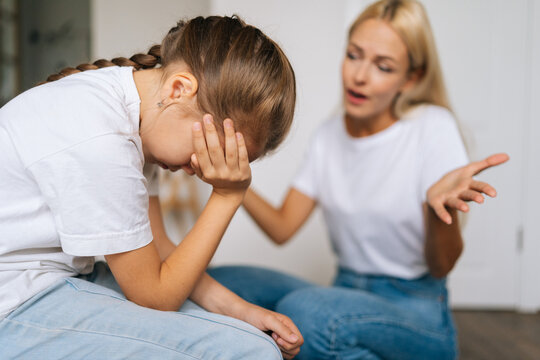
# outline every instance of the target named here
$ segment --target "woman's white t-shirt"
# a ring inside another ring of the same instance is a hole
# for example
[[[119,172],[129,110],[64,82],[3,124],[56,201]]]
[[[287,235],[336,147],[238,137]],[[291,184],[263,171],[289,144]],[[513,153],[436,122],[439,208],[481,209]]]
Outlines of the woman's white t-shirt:
[[[148,217],[148,182],[143,172],[144,160],[139,132],[139,98],[130,67],[111,67],[76,74],[26,91],[0,109],[0,317],[4,316],[23,302],[61,278],[91,272],[95,256],[123,252],[143,247],[153,240]],[[156,177],[155,167],[144,166],[146,175]]]
[[[468,163],[468,158],[454,118],[448,110],[430,104],[416,107],[387,129],[365,138],[354,138],[348,135],[342,116],[327,121],[317,131],[306,154],[304,163],[292,184],[296,189],[318,202],[322,209],[334,250],[338,257],[339,266],[364,274],[386,275],[407,279],[419,277],[428,271],[423,248],[425,238],[423,208],[427,190],[445,174]]]

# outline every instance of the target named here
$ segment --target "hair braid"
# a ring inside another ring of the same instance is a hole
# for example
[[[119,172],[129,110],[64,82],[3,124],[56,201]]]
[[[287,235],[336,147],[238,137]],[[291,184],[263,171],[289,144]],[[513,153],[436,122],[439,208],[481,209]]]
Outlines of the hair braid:
[[[146,54],[139,53],[132,56],[129,59],[124,57],[116,57],[111,60],[101,59],[95,61],[91,64],[80,64],[75,68],[71,67],[67,67],[55,74],[50,75],[44,83],[51,82],[72,74],[88,70],[93,70],[106,67],[115,66],[132,66],[135,70],[153,68],[161,64],[161,45],[153,45]]]

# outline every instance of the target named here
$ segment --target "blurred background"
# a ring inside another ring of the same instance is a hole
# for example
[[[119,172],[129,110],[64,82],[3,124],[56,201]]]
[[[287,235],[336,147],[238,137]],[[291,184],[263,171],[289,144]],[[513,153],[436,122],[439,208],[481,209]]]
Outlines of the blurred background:
[[[472,161],[496,152],[507,152],[512,159],[509,163],[481,174],[479,178],[494,185],[500,195],[481,206],[473,205],[464,227],[465,252],[449,279],[452,307],[463,309],[495,309],[534,313],[540,309],[540,211],[537,207],[540,201],[540,69],[540,0],[423,0],[431,21],[451,101],[464,133]],[[2,105],[18,93],[33,86],[61,68],[101,58],[128,57],[137,52],[146,52],[152,44],[158,43],[177,20],[198,15],[239,15],[262,30],[282,46],[296,71],[298,88],[298,98],[295,124],[284,145],[274,154],[253,163],[253,186],[276,205],[281,201],[301,162],[310,137],[319,124],[339,110],[341,98],[340,66],[345,50],[346,33],[351,22],[369,2],[361,0],[326,1],[296,0],[257,1],[253,0],[156,0],[149,2],[126,0],[0,0],[0,101]],[[283,247],[273,246],[241,209],[233,219],[212,264],[255,264],[286,271],[323,285],[328,284],[333,276],[335,263],[321,214],[317,211],[291,242]],[[178,173],[174,177],[163,177],[162,196],[167,216],[167,227],[173,240],[180,241],[205,203],[210,189],[201,182]]]

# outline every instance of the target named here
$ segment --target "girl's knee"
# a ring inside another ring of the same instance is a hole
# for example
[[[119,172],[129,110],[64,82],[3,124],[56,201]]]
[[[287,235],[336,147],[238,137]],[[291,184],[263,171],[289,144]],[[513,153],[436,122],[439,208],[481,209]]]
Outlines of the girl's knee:
[[[282,360],[281,352],[273,340],[269,337],[261,332],[260,335],[247,334],[230,341],[230,346],[228,349],[229,354],[226,357],[222,352],[219,358],[226,359],[244,359],[251,360],[249,359],[258,360]]]
[[[272,338],[253,326],[238,320],[230,318],[226,318],[212,314],[213,324],[213,328],[211,336],[209,336],[212,349],[217,351],[217,356],[214,358],[227,359],[234,359],[273,360],[282,359],[281,353],[277,345]]]
[[[282,356],[280,351],[277,345],[273,344],[273,340],[269,340],[265,341],[260,341],[251,343],[248,347],[250,351],[245,355],[234,358],[236,359],[240,359],[267,360],[282,360]]]

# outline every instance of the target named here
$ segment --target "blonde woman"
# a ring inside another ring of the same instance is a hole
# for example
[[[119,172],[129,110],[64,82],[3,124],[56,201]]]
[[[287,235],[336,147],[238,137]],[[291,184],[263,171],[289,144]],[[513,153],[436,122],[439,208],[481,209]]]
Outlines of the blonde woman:
[[[276,244],[282,244],[289,240],[304,223],[317,205],[322,208],[339,267],[333,286],[325,288],[269,270],[245,267],[228,267],[213,269],[212,275],[244,298],[288,315],[297,325],[306,340],[297,359],[453,359],[457,357],[456,335],[447,300],[445,279],[462,252],[463,246],[456,212],[468,212],[468,201],[483,202],[484,194],[495,196],[496,192],[490,185],[473,179],[474,174],[508,160],[505,154],[494,155],[482,161],[470,163],[447,99],[435,46],[426,14],[421,4],[413,0],[392,1],[384,0],[370,5],[351,26],[342,69],[344,114],[324,123],[315,134],[300,170],[282,205],[276,209],[253,191],[248,191],[243,204],[251,216]]]

